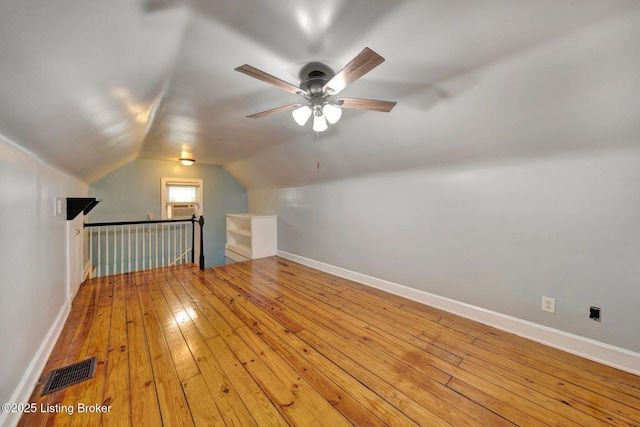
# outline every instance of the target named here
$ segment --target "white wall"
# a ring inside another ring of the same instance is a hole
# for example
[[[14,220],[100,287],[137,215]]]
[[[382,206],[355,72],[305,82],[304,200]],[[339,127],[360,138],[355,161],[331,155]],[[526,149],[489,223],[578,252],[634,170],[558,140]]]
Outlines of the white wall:
[[[640,311],[636,305],[640,299],[640,73],[640,14],[636,13],[595,25],[437,84],[450,95],[426,111],[411,107],[410,99],[400,100],[390,119],[378,124],[373,116],[369,123],[387,136],[387,144],[373,144],[352,134],[341,139],[321,138],[315,150],[307,150],[301,141],[288,142],[227,167],[249,190],[249,211],[279,215],[279,250],[419,290],[532,323],[533,327],[548,327],[628,350],[633,355],[626,366],[640,373]],[[549,314],[540,310],[542,295],[557,299],[557,314]],[[591,305],[602,307],[602,324],[588,319],[587,308]],[[320,159],[321,171],[315,171],[315,159]],[[342,119],[364,120],[365,115]]]
[[[32,155],[0,137],[0,340],[4,348],[0,353],[0,402],[25,402],[31,393],[56,336],[65,320],[67,311],[67,280],[72,281],[71,286],[77,289],[79,278],[67,278],[67,229],[66,212],[64,208],[61,216],[54,217],[54,198],[86,196],[87,186],[75,178],[57,171],[46,165]],[[1,413],[0,426],[8,419],[8,414]],[[73,223],[81,228],[82,216]]]
[[[372,92],[381,99],[396,99],[399,103],[389,114],[346,110],[340,122],[318,136],[309,132],[292,141],[285,141],[254,156],[224,167],[247,188],[291,188],[332,180],[347,179],[367,174],[415,169],[429,169],[450,166],[473,167],[472,164],[553,156],[588,150],[602,150],[640,145],[640,48],[640,11],[603,22],[530,48],[479,68],[460,73],[447,80],[422,84],[434,87],[437,91],[417,88],[411,95],[395,97],[393,90]],[[366,138],[373,128],[378,138]],[[389,57],[382,67],[391,66]],[[316,168],[317,160],[320,165],[319,173]]]
[[[640,147],[603,152],[590,152],[545,159],[460,168],[448,168],[384,174],[297,188],[274,190],[250,190],[250,211],[278,213],[278,246],[281,250],[351,270],[634,351],[639,353],[640,289]],[[542,295],[557,298],[556,315],[540,311]],[[602,307],[602,323],[588,320],[587,307],[591,305]]]

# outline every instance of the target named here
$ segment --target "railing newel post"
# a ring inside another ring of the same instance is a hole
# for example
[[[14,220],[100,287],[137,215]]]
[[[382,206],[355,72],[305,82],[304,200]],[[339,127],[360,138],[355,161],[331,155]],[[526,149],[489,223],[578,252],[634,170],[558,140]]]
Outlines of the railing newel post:
[[[191,263],[195,265],[195,224],[197,221],[196,216],[197,215],[193,214],[191,219],[192,229],[192,242],[191,259]]]
[[[199,268],[200,270],[204,270],[205,262],[204,252],[203,241],[203,235],[204,217],[201,215],[198,222],[200,226],[200,249],[199,264]]]

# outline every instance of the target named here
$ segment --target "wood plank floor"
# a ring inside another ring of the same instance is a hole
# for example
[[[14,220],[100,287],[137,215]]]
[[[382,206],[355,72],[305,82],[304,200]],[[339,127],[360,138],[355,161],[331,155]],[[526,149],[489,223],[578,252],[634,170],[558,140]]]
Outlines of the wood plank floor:
[[[466,426],[551,425],[562,426],[640,426],[640,378],[390,294],[314,270],[281,258],[274,257],[200,271],[192,265],[169,267],[91,280],[82,284],[65,327],[43,373],[96,355],[98,360],[95,378],[41,397],[39,385],[31,398],[39,410],[22,416],[20,426],[252,426],[380,426]]]

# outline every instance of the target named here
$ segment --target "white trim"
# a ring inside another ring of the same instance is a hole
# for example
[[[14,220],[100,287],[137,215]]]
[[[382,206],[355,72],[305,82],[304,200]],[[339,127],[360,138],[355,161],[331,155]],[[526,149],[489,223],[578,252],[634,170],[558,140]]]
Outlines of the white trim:
[[[203,215],[203,208],[204,204],[203,197],[204,192],[203,189],[203,179],[197,178],[183,178],[161,177],[161,219],[169,219],[167,214],[168,204],[169,204],[166,200],[166,186],[175,183],[181,183],[179,184],[198,186],[198,202],[192,203],[197,205],[197,209],[196,216],[198,217]]]
[[[629,372],[636,375],[640,375],[640,354],[632,351],[552,328],[447,298],[367,275],[283,251],[279,250],[276,255],[316,269],[398,295],[502,330],[606,365]]]
[[[70,311],[68,306],[65,302],[54,322],[30,363],[20,382],[8,402],[11,403],[28,403],[30,398],[49,357],[56,343],[63,328]],[[7,427],[17,425],[22,414],[20,413],[8,413],[0,412],[0,426]]]
[[[83,282],[91,277],[90,276],[92,266],[91,264],[91,260],[87,260],[83,270],[82,281]]]

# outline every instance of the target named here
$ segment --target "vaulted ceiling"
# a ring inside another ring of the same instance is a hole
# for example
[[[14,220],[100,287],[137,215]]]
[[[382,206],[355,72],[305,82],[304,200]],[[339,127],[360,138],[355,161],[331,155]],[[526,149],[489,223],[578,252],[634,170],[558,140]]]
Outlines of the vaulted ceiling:
[[[134,158],[176,160],[185,154],[204,164],[223,165],[247,187],[301,185],[318,175],[318,165],[326,179],[480,158],[486,160],[575,147],[594,134],[588,115],[555,123],[553,118],[573,110],[574,104],[557,111],[576,76],[557,74],[560,69],[539,65],[545,61],[564,60],[562,45],[569,49],[575,63],[579,50],[566,41],[577,33],[609,21],[639,15],[640,3],[635,0],[489,0],[485,1],[409,0],[108,0],[4,0],[0,5],[0,134],[54,165],[90,183]],[[238,66],[247,63],[298,86],[300,68],[317,60],[338,71],[366,46],[385,57],[386,61],[342,92],[344,96],[398,101],[391,113],[345,110],[341,121],[317,136],[309,125],[299,128],[287,112],[255,120],[245,116],[300,100],[297,96],[233,71]],[[560,46],[545,53],[530,77],[533,87],[526,95],[517,83],[529,65],[516,59],[547,46]],[[593,52],[583,51],[585,57],[613,50],[632,49],[619,55],[632,55],[639,42],[636,31],[627,45],[599,46],[595,35]],[[640,130],[625,119],[621,126],[638,142]],[[604,76],[587,77],[589,84]],[[507,62],[498,72],[495,66]]]

